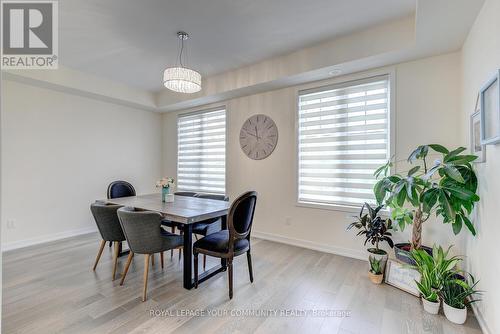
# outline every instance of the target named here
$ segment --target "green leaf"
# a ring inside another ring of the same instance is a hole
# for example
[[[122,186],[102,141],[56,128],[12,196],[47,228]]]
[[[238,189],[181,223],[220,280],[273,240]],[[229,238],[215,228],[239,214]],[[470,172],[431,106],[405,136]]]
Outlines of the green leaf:
[[[397,199],[396,197],[397,204],[399,207],[403,206],[406,196],[406,189],[405,191],[406,186],[403,184],[400,191],[397,194]]]
[[[453,209],[449,201],[448,197],[444,191],[445,190],[439,190],[439,195],[438,197],[440,205],[443,211],[442,213],[447,219],[452,221],[455,220],[456,213]]]
[[[476,202],[479,200],[479,196],[478,196],[473,192],[467,189],[462,187],[456,186],[450,184],[450,185],[443,186],[443,190],[444,189],[448,190],[451,194],[463,200],[468,201]]]
[[[439,193],[439,189],[433,188],[424,192],[422,196],[423,207],[423,211],[426,213],[430,213],[430,212],[436,203],[438,198]]]
[[[460,215],[456,215],[455,221],[452,224],[453,231],[455,235],[458,235],[460,233],[462,226],[462,220]]]
[[[444,162],[446,162],[450,160],[452,158],[458,155],[467,149],[464,147],[460,147],[448,153],[444,158]]]
[[[461,156],[456,156],[452,158],[451,158],[447,161],[451,164],[458,165],[464,165],[476,160],[478,157],[474,155],[459,155]]]
[[[381,204],[384,199],[386,195],[385,182],[386,179],[382,179],[375,184],[374,188],[374,192],[376,200],[378,204]]]
[[[420,168],[420,166],[416,166],[412,168],[408,171],[408,176],[411,176],[417,172]]]
[[[431,145],[427,145],[435,151],[444,154],[448,154],[449,152],[450,151],[443,146],[438,144],[429,144]]]
[[[469,230],[472,234],[474,237],[476,234],[476,232],[474,227],[472,223],[469,219],[469,218],[464,215],[462,218],[463,218],[463,221]]]
[[[444,171],[446,175],[458,182],[463,183],[465,183],[465,181],[460,173],[458,169],[450,165],[445,165],[444,167]]]

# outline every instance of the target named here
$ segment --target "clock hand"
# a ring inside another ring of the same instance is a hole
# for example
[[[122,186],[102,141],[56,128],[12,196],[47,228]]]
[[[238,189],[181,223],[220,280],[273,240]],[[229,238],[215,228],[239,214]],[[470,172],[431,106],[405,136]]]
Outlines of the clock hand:
[[[258,130],[256,125],[255,127],[255,131],[257,140],[258,139],[261,139],[258,134]]]
[[[245,131],[246,133],[252,136],[257,138],[258,139],[260,138],[258,137],[254,134],[250,132],[249,133],[246,129]]]

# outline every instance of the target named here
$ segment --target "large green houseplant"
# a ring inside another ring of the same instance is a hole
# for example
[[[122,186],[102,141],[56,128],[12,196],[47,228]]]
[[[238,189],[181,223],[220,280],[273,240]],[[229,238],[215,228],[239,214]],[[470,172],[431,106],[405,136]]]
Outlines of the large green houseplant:
[[[472,211],[475,203],[480,199],[476,193],[477,189],[477,179],[470,163],[478,158],[474,155],[460,154],[466,150],[463,146],[451,151],[441,145],[432,144],[418,146],[409,156],[407,161],[414,166],[404,175],[398,174],[388,175],[394,162],[390,161],[376,170],[375,174],[377,178],[383,177],[373,186],[376,199],[379,204],[384,204],[391,209],[391,218],[403,230],[407,224],[413,226],[412,232],[411,249],[420,249],[422,245],[422,226],[434,213],[443,220],[443,223],[450,223],[455,234],[460,232],[464,224],[472,234],[476,234],[474,227],[468,216]],[[429,164],[429,150],[435,152],[442,157]]]

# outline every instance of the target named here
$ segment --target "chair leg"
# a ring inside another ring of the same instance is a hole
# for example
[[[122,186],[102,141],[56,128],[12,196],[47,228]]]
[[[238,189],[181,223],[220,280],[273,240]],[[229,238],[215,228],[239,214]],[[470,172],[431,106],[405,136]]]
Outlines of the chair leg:
[[[151,258],[152,266],[156,265],[155,264],[155,254],[151,254]]]
[[[124,283],[125,278],[128,271],[134,255],[134,253],[130,252],[127,259],[126,265],[122,274],[122,279],[121,277],[120,285],[123,285]]]
[[[229,259],[228,260],[228,272],[229,294],[229,298],[232,299],[233,297],[233,259],[231,258]]]
[[[115,242],[114,245],[114,250],[113,267],[112,278],[113,282],[115,279],[117,266],[119,251],[120,253],[120,242]]]
[[[203,271],[206,271],[206,259],[207,257],[205,253],[203,256]]]
[[[198,287],[198,253],[194,253],[193,255],[194,259],[194,273],[195,285],[195,289],[199,288]]]
[[[180,247],[182,248],[179,248],[179,262],[181,260],[182,250],[184,248]],[[183,231],[180,231],[180,235],[183,235]]]
[[[175,226],[172,226],[171,229],[171,233],[175,234]],[[171,259],[173,256],[174,249],[171,249]]]
[[[144,261],[144,272],[143,281],[144,279],[143,286],[143,295],[142,300],[143,302],[146,301],[147,297],[147,286],[148,274],[149,268],[150,254],[145,254]]]
[[[253,283],[253,274],[252,263],[250,250],[248,250],[247,253],[247,258],[249,273],[250,278],[250,282]]]
[[[160,253],[161,263],[161,268],[163,271],[164,267],[164,252],[162,252]]]
[[[101,240],[101,241],[97,256],[96,257],[94,265],[92,270],[95,271],[98,263],[102,254],[103,250],[105,246],[106,242],[105,240]]]
[[[113,241],[110,241],[109,243],[109,247],[112,247],[113,243]]]

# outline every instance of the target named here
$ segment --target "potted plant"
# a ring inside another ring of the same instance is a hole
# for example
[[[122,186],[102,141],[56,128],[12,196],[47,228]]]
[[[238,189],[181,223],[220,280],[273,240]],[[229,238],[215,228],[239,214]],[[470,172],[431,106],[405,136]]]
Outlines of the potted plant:
[[[412,259],[415,264],[413,268],[419,271],[421,276],[420,281],[416,281],[417,286],[421,294],[422,301],[425,311],[432,314],[437,314],[439,310],[440,304],[438,293],[441,289],[445,281],[450,275],[450,273],[455,273],[456,264],[461,260],[459,257],[455,256],[448,258],[448,254],[451,246],[445,251],[440,245],[439,247],[433,246],[432,257],[427,251],[420,249],[415,249],[411,251],[411,255]]]
[[[383,280],[383,276],[382,259],[377,259],[374,257],[370,257],[369,260],[370,265],[370,269],[368,273],[370,279],[372,283],[377,284],[381,284]]]
[[[474,290],[478,282],[475,281],[473,276],[469,274],[470,279],[468,280],[457,279],[455,273],[451,273],[445,281],[440,293],[441,297],[443,300],[443,308],[446,318],[450,321],[457,324],[462,324],[466,321],[467,315],[467,306],[479,300],[473,299],[474,295],[480,294],[480,291]]]
[[[479,197],[476,193],[477,189],[477,179],[470,163],[478,158],[474,155],[462,155],[461,153],[466,150],[463,146],[451,151],[441,145],[431,144],[417,147],[406,160],[411,164],[415,165],[404,175],[399,174],[387,175],[394,162],[390,161],[376,170],[374,174],[377,178],[384,176],[374,185],[374,193],[378,204],[384,204],[391,209],[391,218],[403,230],[406,225],[412,225],[412,239],[410,244],[399,244],[395,245],[396,256],[399,260],[407,262],[410,257],[409,250],[422,248],[422,226],[430,217],[433,212],[446,223],[450,223],[455,234],[460,232],[464,224],[472,234],[476,234],[473,224],[468,217]],[[442,155],[442,159],[437,159],[430,166],[427,158],[430,149]]]
[[[347,230],[349,230],[354,227],[360,230],[356,235],[365,235],[365,240],[364,245],[366,245],[369,241],[374,247],[368,249],[369,255],[369,259],[374,258],[381,261],[382,270],[383,272],[387,259],[387,252],[379,248],[379,242],[387,242],[391,249],[394,245],[392,239],[391,240],[392,234],[388,231],[392,229],[392,223],[390,219],[385,219],[380,216],[379,213],[383,206],[382,204],[374,209],[366,202],[362,207],[358,218],[356,215],[356,221],[348,225]],[[364,213],[365,207],[368,212]]]

